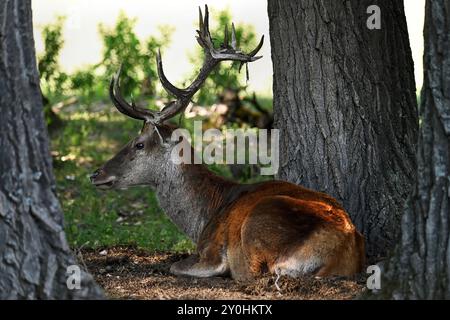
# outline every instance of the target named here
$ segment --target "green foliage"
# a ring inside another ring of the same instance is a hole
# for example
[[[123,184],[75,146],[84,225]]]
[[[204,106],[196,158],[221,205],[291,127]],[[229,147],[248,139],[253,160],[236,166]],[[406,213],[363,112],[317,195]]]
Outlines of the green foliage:
[[[171,27],[160,27],[161,37],[152,36],[142,42],[138,38],[133,30],[137,19],[130,19],[122,12],[113,28],[108,28],[102,25],[99,28],[104,44],[102,65],[104,66],[105,70],[102,76],[109,80],[121,64],[123,75],[121,84],[124,95],[131,95],[139,86],[146,94],[153,95],[156,89],[156,81],[143,81],[146,79],[157,80],[157,71],[155,62],[157,50],[162,49],[169,43],[171,34],[173,30]],[[148,87],[142,88],[143,83]]]
[[[216,102],[218,95],[228,88],[238,89],[244,87],[243,83],[245,80],[245,65],[239,73],[239,63],[224,62],[219,65],[208,77],[204,84],[195,97],[195,101],[202,105],[210,105]],[[235,25],[237,46],[244,52],[249,52],[255,48],[257,44],[256,34],[252,25],[242,24]],[[216,26],[212,28],[210,23],[210,30],[213,41],[216,47],[223,43],[226,25],[231,34],[232,17],[229,10],[222,10],[215,15]],[[197,73],[199,68],[202,64],[204,55],[202,49],[198,48],[196,52],[190,59],[195,68],[192,78],[193,79]]]
[[[163,50],[169,43],[173,28],[168,26],[160,26],[160,36],[151,36],[144,40],[140,40],[134,32],[136,19],[128,18],[122,11],[113,27],[109,28],[103,25],[99,25],[99,32],[103,41],[103,54],[102,59],[99,63],[82,68],[71,74],[67,74],[62,71],[58,62],[60,52],[64,44],[62,32],[65,19],[59,16],[55,22],[44,26],[42,32],[45,45],[45,52],[38,57],[38,65],[41,77],[41,84],[44,94],[52,100],[68,96],[76,96],[84,102],[89,102],[96,98],[100,99],[107,96],[109,82],[112,76],[118,69],[121,63],[123,75],[121,83],[124,95],[128,96],[134,93],[138,95],[154,95],[156,91],[157,80],[156,57],[157,50]]]
[[[84,97],[90,100],[95,96],[96,88],[96,84],[98,83],[98,79],[95,75],[95,67],[91,66],[78,70],[70,75],[70,89],[74,92],[79,96]]]
[[[45,51],[42,55],[38,56],[38,69],[40,74],[42,91],[45,96],[51,97],[64,90],[66,84],[69,76],[61,70],[58,60],[60,52],[64,44],[64,41],[62,35],[63,25],[66,18],[59,16],[54,23],[44,26],[42,30],[42,34],[44,42]]]

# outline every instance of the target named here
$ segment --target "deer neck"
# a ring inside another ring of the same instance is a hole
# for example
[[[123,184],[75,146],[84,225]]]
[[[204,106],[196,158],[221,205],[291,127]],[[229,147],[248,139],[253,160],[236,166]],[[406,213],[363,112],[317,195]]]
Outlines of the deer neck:
[[[169,217],[178,227],[182,231],[192,240],[197,243],[202,232],[207,224],[215,215],[220,214],[220,209],[234,200],[239,184],[224,179],[216,175],[210,171],[203,165],[197,165],[191,164],[176,166],[163,177],[160,177],[160,181],[156,185],[156,191],[159,201],[161,207]]]

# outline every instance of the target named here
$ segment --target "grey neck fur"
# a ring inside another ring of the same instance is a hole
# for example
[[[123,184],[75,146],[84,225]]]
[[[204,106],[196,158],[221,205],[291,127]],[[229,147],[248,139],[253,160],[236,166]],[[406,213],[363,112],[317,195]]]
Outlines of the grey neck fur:
[[[197,243],[204,228],[213,216],[219,212],[220,208],[228,204],[226,199],[230,199],[229,195],[237,184],[225,180],[208,171],[208,169],[202,165],[172,166],[169,172],[166,171],[164,176],[160,176],[154,186],[161,207],[171,220],[182,231],[192,240]]]

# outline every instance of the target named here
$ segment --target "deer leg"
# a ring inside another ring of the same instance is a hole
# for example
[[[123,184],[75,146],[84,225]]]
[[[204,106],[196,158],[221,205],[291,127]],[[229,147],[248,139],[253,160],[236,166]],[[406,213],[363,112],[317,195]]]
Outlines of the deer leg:
[[[183,260],[176,262],[171,266],[170,271],[173,274],[179,276],[202,277],[204,278],[225,275],[229,272],[228,264],[224,260],[216,264],[204,261],[200,258],[198,254],[194,254]]]

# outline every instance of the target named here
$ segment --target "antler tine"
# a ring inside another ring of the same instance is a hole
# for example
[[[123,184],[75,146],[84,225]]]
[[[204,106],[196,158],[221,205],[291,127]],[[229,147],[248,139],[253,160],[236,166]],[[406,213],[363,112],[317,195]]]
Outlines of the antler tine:
[[[209,12],[208,7],[209,6],[205,5],[205,17],[203,18],[202,12],[200,6],[199,9],[199,30],[197,30],[198,36],[196,37],[198,42],[202,48],[204,48],[205,52],[208,52],[214,48],[209,30]]]
[[[199,27],[200,33],[203,29],[203,18],[201,8],[200,6],[198,7],[199,11]]]
[[[249,56],[254,57],[258,52],[261,48],[264,42],[264,35],[262,35],[262,36],[259,43],[258,44],[256,48],[249,53],[248,54]],[[257,56],[259,57],[255,57],[258,59],[262,57],[263,56]]]
[[[186,90],[180,89],[173,85],[167,78],[164,73],[160,50],[158,49],[157,55],[156,60],[157,58],[157,70],[159,79],[164,89],[170,94],[176,97],[184,96],[187,94]]]
[[[209,12],[207,4],[205,4],[205,17],[204,19],[203,26],[205,33],[209,34]]]
[[[232,32],[231,45],[232,49],[237,50],[237,46],[236,35],[234,23],[232,23]]]
[[[188,106],[190,102],[190,98],[182,98],[174,101],[169,102],[160,112],[157,119],[156,118],[157,123],[161,123],[166,120],[171,118],[182,112]]]
[[[121,93],[120,86],[120,76],[122,69],[122,64],[117,72],[113,76],[111,80],[110,85],[109,91],[111,100],[119,111],[124,114],[135,119],[147,121],[151,120],[154,116],[153,111],[144,109],[138,107],[133,103],[130,105],[123,97]]]
[[[255,56],[259,51],[261,48],[264,42],[264,35],[262,35],[261,39],[256,48],[249,53],[248,52],[248,56],[253,57],[254,57],[254,61],[258,59],[262,58],[262,56]],[[239,67],[239,71],[240,71],[242,67],[245,63],[246,62],[241,62]],[[247,74],[247,78],[248,80],[248,76]],[[248,69],[247,70],[248,72]]]
[[[228,27],[226,24],[225,27],[224,38],[223,47],[226,48],[229,46],[229,38]]]
[[[231,47],[229,44],[229,40],[228,27],[225,28],[225,32],[224,43],[222,44],[220,49],[215,49],[211,37],[209,29],[209,13],[208,6],[205,4],[205,14],[204,18],[201,10],[199,7],[199,28],[197,37],[197,41],[204,50],[205,51],[206,59],[210,59],[218,62],[227,60],[230,61],[238,61],[244,63],[254,61],[262,57],[255,57],[256,54],[262,46],[262,42],[258,43],[257,49],[253,50],[250,54],[246,54],[238,50],[236,32],[234,24],[232,22],[231,35]]]

